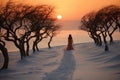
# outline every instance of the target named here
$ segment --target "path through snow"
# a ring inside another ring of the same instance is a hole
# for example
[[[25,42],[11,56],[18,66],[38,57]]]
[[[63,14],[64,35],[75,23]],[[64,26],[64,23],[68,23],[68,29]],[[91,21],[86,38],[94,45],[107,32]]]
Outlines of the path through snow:
[[[57,69],[50,73],[46,75],[46,76],[45,80],[72,80],[73,73],[75,69],[75,60],[73,55],[73,51],[64,51],[64,55],[61,61],[60,65]]]

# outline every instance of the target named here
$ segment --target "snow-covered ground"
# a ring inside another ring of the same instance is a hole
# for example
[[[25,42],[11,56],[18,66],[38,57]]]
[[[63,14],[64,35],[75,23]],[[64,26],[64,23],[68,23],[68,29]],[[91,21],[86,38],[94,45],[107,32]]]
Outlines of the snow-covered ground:
[[[75,44],[74,46],[74,50],[68,51],[64,50],[66,46],[57,46],[50,49],[44,48],[39,50],[41,51],[34,53],[31,52],[30,56],[25,58],[22,60],[20,60],[20,57],[18,52],[12,52],[9,54],[10,58],[9,68],[6,70],[0,70],[0,80],[120,80],[120,41],[116,41],[114,44],[110,45],[110,51],[106,52],[104,50],[104,46],[100,47],[96,47],[93,42],[89,43],[85,43]],[[2,55],[0,52],[0,67],[2,64]]]

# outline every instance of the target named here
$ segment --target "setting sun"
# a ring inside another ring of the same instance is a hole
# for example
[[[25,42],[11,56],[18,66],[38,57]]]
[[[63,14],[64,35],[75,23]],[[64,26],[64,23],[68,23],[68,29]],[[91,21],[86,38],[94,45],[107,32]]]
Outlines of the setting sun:
[[[57,15],[57,19],[60,19],[58,20],[62,19],[62,15]]]

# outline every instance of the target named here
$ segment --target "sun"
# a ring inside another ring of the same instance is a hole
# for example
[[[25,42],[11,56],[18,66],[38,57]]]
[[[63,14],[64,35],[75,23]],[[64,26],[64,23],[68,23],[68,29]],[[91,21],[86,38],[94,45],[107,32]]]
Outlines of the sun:
[[[58,20],[62,19],[62,15],[58,14],[60,15],[57,15],[57,19],[60,19]]]

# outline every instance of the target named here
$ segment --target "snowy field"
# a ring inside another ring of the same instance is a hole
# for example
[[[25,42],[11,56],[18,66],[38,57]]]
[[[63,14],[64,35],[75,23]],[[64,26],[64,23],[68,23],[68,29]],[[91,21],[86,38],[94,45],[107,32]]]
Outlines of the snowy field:
[[[20,60],[20,54],[17,52],[12,52],[9,54],[10,58],[9,68],[6,70],[0,70],[0,80],[120,80],[120,41],[116,41],[114,44],[110,45],[110,51],[106,52],[104,50],[104,46],[100,47],[96,47],[93,42],[89,43],[83,43],[75,44],[74,46],[74,50],[70,51],[66,51],[65,48],[67,46],[58,46],[54,47],[51,49],[44,48],[39,51],[40,52],[33,53],[31,52],[30,56],[25,58],[22,60]],[[0,52],[0,67],[2,64],[2,55]]]

